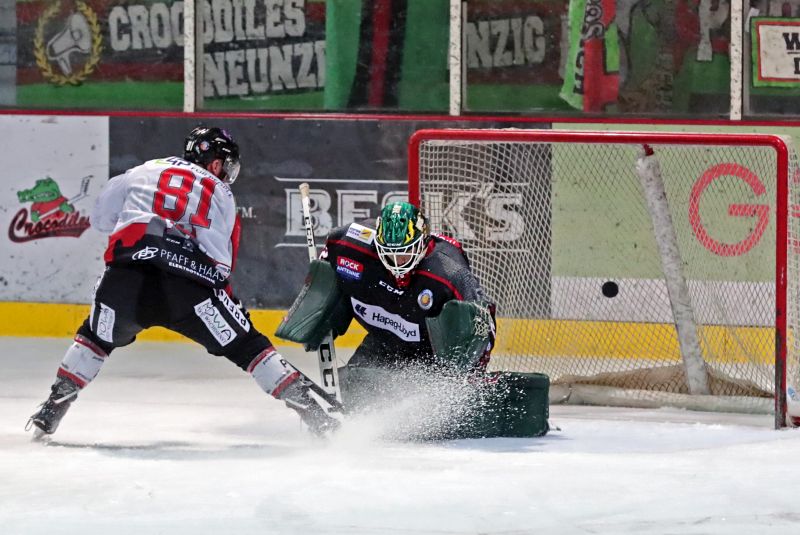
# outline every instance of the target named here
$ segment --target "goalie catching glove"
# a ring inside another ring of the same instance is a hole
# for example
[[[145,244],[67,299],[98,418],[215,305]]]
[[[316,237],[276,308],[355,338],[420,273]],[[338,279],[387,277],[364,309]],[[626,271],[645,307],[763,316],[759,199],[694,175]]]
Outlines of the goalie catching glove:
[[[426,318],[426,322],[431,344],[438,362],[443,365],[454,366],[460,369],[469,370],[476,366],[490,349],[494,341],[495,331],[495,324],[491,305],[476,302],[450,301],[444,305],[440,314],[436,317]]]

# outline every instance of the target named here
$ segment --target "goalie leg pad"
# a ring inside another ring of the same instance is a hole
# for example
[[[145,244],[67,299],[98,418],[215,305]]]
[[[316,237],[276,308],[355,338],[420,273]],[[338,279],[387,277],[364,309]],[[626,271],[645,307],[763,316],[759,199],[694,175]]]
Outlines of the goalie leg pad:
[[[402,390],[403,386],[398,383],[397,373],[393,370],[377,367],[348,366],[343,367],[338,369],[339,382],[343,403],[348,413],[357,413],[370,410],[374,407],[380,405],[393,396],[396,390]]]
[[[444,306],[440,314],[436,317],[425,319],[431,343],[437,360],[441,365],[450,366],[466,370],[475,366],[488,349],[494,335],[494,321],[488,307],[478,303],[459,301],[449,301]]]
[[[507,437],[536,437],[545,435],[549,430],[549,379],[546,375],[537,373],[503,373],[490,373],[470,384],[471,391],[468,395],[459,387],[454,388],[455,402],[465,404],[460,407],[453,407],[451,412],[441,410],[429,420],[421,419],[422,425],[417,427],[409,438],[420,440],[445,440],[472,438]],[[435,378],[429,385],[419,385],[419,374],[383,368],[354,366],[347,365],[338,371],[343,400],[348,413],[360,413],[387,406],[394,400],[404,399],[406,393],[414,393],[415,389],[430,387],[448,389],[448,381],[456,378],[442,376],[439,383]],[[405,432],[409,431],[409,422],[405,422]],[[429,370],[431,376],[435,376],[437,371]],[[455,382],[463,384],[462,379]],[[446,415],[446,420],[439,419]]]
[[[487,374],[488,381],[479,387],[479,400],[476,404],[476,410],[472,412],[473,420],[465,429],[466,433],[462,438],[497,437],[535,437],[545,435],[549,430],[549,376],[539,373],[515,373],[504,372]]]
[[[332,330],[335,337],[345,332],[352,318],[347,304],[337,286],[335,273],[329,262],[315,260],[311,262],[304,286],[276,331],[276,336],[288,340],[306,345],[308,349],[316,349],[326,334]]]
[[[97,376],[108,355],[98,346],[83,336],[77,335],[73,343],[66,352],[57,373],[57,377],[62,377],[69,378],[82,389]]]

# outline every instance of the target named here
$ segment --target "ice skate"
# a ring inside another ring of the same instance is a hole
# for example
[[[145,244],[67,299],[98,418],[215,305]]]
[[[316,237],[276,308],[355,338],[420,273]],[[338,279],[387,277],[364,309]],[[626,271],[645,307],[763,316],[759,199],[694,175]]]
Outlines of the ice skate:
[[[34,435],[35,440],[41,438],[45,435],[53,434],[56,430],[61,420],[66,413],[71,403],[75,400],[80,389],[74,382],[67,378],[59,377],[51,388],[51,393],[48,399],[42,404],[40,409],[35,414],[31,416],[25,428],[26,431],[35,426]]]
[[[336,419],[330,416],[320,403],[310,395],[309,388],[302,380],[298,380],[287,388],[281,399],[285,402],[286,406],[296,411],[299,415],[304,424],[306,424],[311,432],[318,436],[324,436],[337,430],[341,423]]]

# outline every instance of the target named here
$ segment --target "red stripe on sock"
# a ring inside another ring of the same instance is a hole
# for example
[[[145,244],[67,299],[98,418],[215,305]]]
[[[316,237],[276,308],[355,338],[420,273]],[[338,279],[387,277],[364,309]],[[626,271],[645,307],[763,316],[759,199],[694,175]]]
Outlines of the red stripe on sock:
[[[272,397],[279,398],[281,392],[288,386],[298,379],[300,374],[297,370],[291,374],[283,381],[276,387],[272,393]]]
[[[247,372],[252,374],[253,370],[255,369],[258,364],[271,355],[277,353],[273,346],[270,346],[257,355],[250,364],[247,369]]]
[[[107,358],[108,354],[90,340],[80,335],[76,335],[74,339],[75,342],[89,349],[102,358]]]
[[[84,380],[75,375],[60,367],[59,368],[57,373],[57,377],[61,377],[69,379],[79,386],[80,388],[84,388],[88,383]]]

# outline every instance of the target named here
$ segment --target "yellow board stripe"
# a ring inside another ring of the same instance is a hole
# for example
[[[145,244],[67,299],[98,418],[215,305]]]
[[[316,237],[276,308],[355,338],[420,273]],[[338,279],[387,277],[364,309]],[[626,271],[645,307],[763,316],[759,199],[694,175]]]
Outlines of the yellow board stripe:
[[[37,337],[72,337],[89,313],[90,305],[16,302],[0,302],[0,336]],[[271,338],[285,314],[284,310],[254,310],[250,312],[252,322],[259,330]],[[156,327],[147,329],[137,336],[137,340],[160,341],[188,341],[185,337],[163,328]],[[336,339],[336,345],[342,347],[356,347],[366,334],[365,330],[354,322],[346,334]],[[277,339],[273,341],[282,345],[297,345]]]
[[[673,324],[563,320],[529,320],[500,318],[498,322],[498,338],[495,354],[531,355],[555,357],[637,359],[669,361],[679,361],[681,357],[676,330]],[[704,357],[709,362],[745,363],[754,362],[765,364],[774,364],[775,346],[775,329],[767,327],[735,327],[708,325],[699,327],[698,332]]]
[[[558,356],[568,356],[578,358],[604,358],[662,360],[680,360],[679,348],[674,326],[670,324],[560,320],[530,320],[501,318],[498,322],[498,337],[495,354]],[[0,336],[39,337],[72,337],[89,312],[89,305],[15,302],[0,302]],[[702,348],[708,360],[720,362],[757,362],[769,364],[774,363],[775,331],[771,327],[740,327],[704,326],[699,329]],[[251,319],[256,328],[271,338],[286,312],[282,310],[251,310]],[[335,340],[338,347],[356,348],[367,332],[354,321],[347,333]],[[154,341],[188,341],[180,335],[162,328],[152,328],[145,331],[136,339]],[[282,345],[298,345],[274,339]]]

